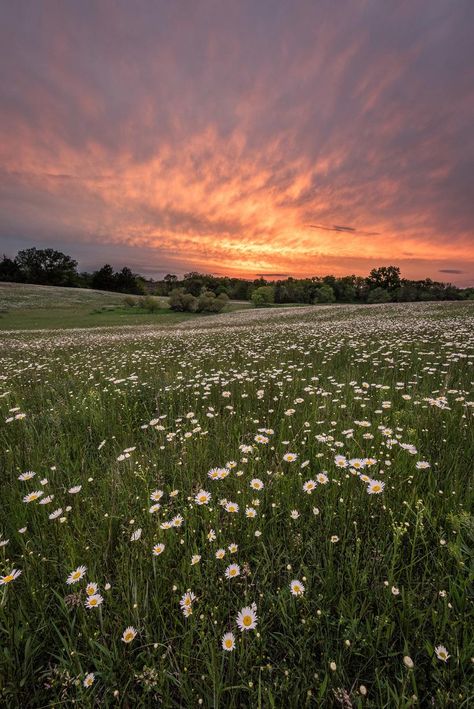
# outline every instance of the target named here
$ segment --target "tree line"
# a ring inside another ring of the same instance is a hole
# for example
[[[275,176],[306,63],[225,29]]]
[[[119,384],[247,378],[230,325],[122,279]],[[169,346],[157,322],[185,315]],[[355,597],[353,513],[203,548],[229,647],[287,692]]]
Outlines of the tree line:
[[[261,278],[251,280],[247,279],[190,272],[180,278],[174,274],[168,274],[161,280],[146,279],[126,267],[116,272],[108,263],[92,273],[77,271],[77,260],[57,250],[29,248],[21,251],[12,259],[4,256],[0,263],[0,281],[5,281],[58,286],[90,288],[136,295],[155,295],[170,296],[170,306],[177,310],[221,310],[227,299],[238,300],[251,300],[256,306],[269,306],[273,304],[298,303],[310,304],[327,303],[371,303],[474,299],[474,288],[461,289],[450,283],[434,281],[430,279],[412,280],[401,278],[400,269],[395,266],[386,266],[372,269],[367,277],[353,275],[338,277],[331,275],[298,279],[293,277],[272,281]]]

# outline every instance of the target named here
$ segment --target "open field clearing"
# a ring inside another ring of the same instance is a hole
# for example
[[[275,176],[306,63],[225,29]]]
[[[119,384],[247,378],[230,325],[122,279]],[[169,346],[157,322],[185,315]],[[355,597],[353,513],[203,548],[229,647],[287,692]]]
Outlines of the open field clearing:
[[[474,303],[310,307],[244,311],[194,319],[170,328],[132,327],[1,333],[0,372],[0,535],[0,706],[16,707],[76,706],[83,707],[371,707],[470,707],[473,702],[473,557],[474,521],[472,499],[474,448]]]
[[[126,294],[79,288],[69,288],[0,282],[0,331],[19,330],[90,328],[131,325],[136,326],[146,325],[159,326],[174,325],[188,319],[200,319],[203,315],[177,312],[170,310],[167,297],[161,296],[154,298],[159,307],[152,314],[144,307],[129,307],[125,304]],[[250,307],[250,303],[242,301],[230,301],[225,310],[229,312]]]

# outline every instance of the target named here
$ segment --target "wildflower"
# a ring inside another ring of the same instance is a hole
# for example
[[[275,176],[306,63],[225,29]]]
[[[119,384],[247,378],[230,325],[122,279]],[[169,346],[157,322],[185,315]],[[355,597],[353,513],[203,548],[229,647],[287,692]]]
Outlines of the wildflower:
[[[52,520],[56,519],[58,517],[62,514],[63,510],[62,508],[59,508],[49,514],[49,519]]]
[[[339,537],[336,535],[332,535],[330,539],[331,543],[337,543],[339,541]]]
[[[259,490],[263,489],[264,485],[264,484],[260,479],[256,478],[253,478],[250,483],[250,487],[254,489],[255,490]]]
[[[450,656],[445,646],[441,645],[439,645],[435,647],[435,652],[438,659],[446,663]]]
[[[289,452],[285,454],[284,453],[283,460],[286,462],[292,462],[296,461],[297,457],[298,457],[297,454]]]
[[[305,589],[304,585],[301,582],[297,580],[293,580],[290,584],[290,590],[293,596],[300,596],[304,595]]]
[[[27,472],[21,474],[18,476],[18,480],[22,481],[26,481],[32,479],[36,474],[35,472],[31,471],[25,471]]]
[[[66,581],[68,585],[74,584],[81,580],[85,574],[87,569],[87,567],[83,565],[78,567],[77,568],[77,569],[71,572],[68,577]]]
[[[226,578],[229,579],[234,578],[240,575],[240,569],[239,565],[235,564],[231,564],[226,568],[225,573]]]
[[[195,499],[196,504],[201,505],[207,505],[209,502],[211,498],[211,493],[208,492],[202,489],[196,494]]]
[[[237,503],[228,501],[225,506],[225,510],[230,513],[237,513],[239,510],[239,506]]]
[[[392,586],[391,589],[392,594],[395,595],[399,595],[400,593],[398,587]]]
[[[383,492],[385,485],[385,483],[380,481],[375,480],[371,480],[368,486],[367,490],[368,494],[379,494]]]
[[[97,594],[98,590],[98,584],[94,582],[89,582],[91,583],[88,583],[85,590],[87,595],[90,596]]]
[[[123,632],[121,640],[126,644],[131,643],[136,636],[137,634],[137,630],[132,626],[128,626]]]
[[[251,606],[242,608],[240,612],[238,613],[236,621],[238,626],[241,631],[254,629],[257,624],[257,620],[256,605],[255,603]]]
[[[307,494],[311,494],[311,493],[316,487],[316,483],[314,480],[310,479],[303,484],[303,489]]]
[[[178,513],[171,521],[171,525],[174,527],[180,527],[182,524],[184,520],[182,516],[179,514]]]
[[[414,663],[411,657],[409,656],[404,656],[403,659],[403,661],[405,665],[408,669],[413,669],[414,665]]]
[[[225,651],[230,652],[234,650],[235,648],[235,637],[233,633],[231,632],[227,632],[229,633],[225,633],[222,639],[222,647]]]
[[[158,503],[154,503],[156,504],[151,505],[149,509],[149,513],[152,514],[158,511],[161,507],[162,506]]]
[[[256,510],[252,507],[247,507],[245,511],[246,517],[249,518],[255,518],[257,514]]]
[[[159,543],[153,546],[153,554],[154,556],[158,556],[164,551],[165,547],[166,546],[162,543]]]
[[[83,686],[87,688],[91,686],[94,682],[95,681],[95,677],[94,673],[88,673],[85,677],[83,681]]]
[[[201,555],[195,554],[194,556],[193,554],[191,561],[191,565],[195,565],[199,563],[201,559]]]
[[[336,455],[334,461],[336,466],[341,468],[345,468],[348,467],[348,462],[345,456],[341,455]]]
[[[231,543],[228,547],[229,552],[232,553],[236,553],[238,550],[238,545],[235,543]]]
[[[23,498],[23,502],[28,503],[30,503],[40,498],[44,493],[45,492],[41,490],[39,491],[35,491],[28,494]]]
[[[77,485],[72,487],[67,491],[71,494],[75,494],[79,493],[82,488],[82,486],[81,485]]]
[[[20,570],[12,569],[9,574],[2,576],[0,576],[0,586],[6,585],[17,579],[21,574],[23,572]]]
[[[224,558],[225,554],[225,550],[223,549],[218,549],[215,554],[215,556],[217,559],[221,559]]]
[[[331,661],[329,665],[331,670],[332,671],[336,671],[337,668],[337,664],[333,661]]]
[[[156,490],[152,492],[150,496],[150,499],[155,502],[159,502],[164,494],[162,490]]]
[[[211,541],[215,541],[216,537],[216,533],[215,532],[212,528],[208,533],[207,535],[208,541],[213,542]]]
[[[290,515],[293,520],[295,520],[299,518],[300,514],[298,511],[294,509],[294,510],[291,511]]]
[[[139,528],[133,532],[130,539],[132,541],[138,541],[141,537],[142,533],[142,529],[140,528]]]
[[[85,606],[87,609],[91,609],[97,607],[101,605],[103,601],[103,597],[99,594],[94,594],[89,596],[88,596],[85,602]]]
[[[328,476],[324,473],[319,473],[316,477],[317,482],[320,484],[324,485],[328,483],[330,481],[329,480]]]

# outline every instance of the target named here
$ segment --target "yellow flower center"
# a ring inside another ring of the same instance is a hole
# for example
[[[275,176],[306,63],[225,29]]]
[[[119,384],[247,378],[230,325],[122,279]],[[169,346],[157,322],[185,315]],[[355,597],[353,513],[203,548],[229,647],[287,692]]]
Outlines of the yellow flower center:
[[[247,627],[251,625],[252,621],[252,617],[250,615],[246,615],[243,619],[243,625]]]
[[[5,582],[3,583],[8,583],[12,581],[14,577],[13,578],[13,574],[8,574],[10,575],[5,576],[3,580]]]

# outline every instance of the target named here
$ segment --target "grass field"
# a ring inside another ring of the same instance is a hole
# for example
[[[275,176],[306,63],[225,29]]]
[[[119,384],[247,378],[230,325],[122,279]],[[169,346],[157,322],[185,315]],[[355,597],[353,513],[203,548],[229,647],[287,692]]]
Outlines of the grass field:
[[[0,282],[0,331],[10,330],[57,329],[103,327],[130,325],[136,326],[143,325],[168,326],[190,319],[206,317],[200,314],[178,313],[169,309],[167,297],[157,297],[156,299],[161,307],[152,313],[143,307],[127,307],[124,302],[125,294],[86,289],[66,288]],[[231,301],[226,307],[226,311],[230,312],[250,307],[250,303],[235,301]]]
[[[474,303],[450,303],[251,310],[192,320],[172,328],[140,327],[34,333],[2,333],[0,395],[1,542],[0,555],[0,705],[8,707],[249,707],[466,708],[473,705],[473,459]]]

